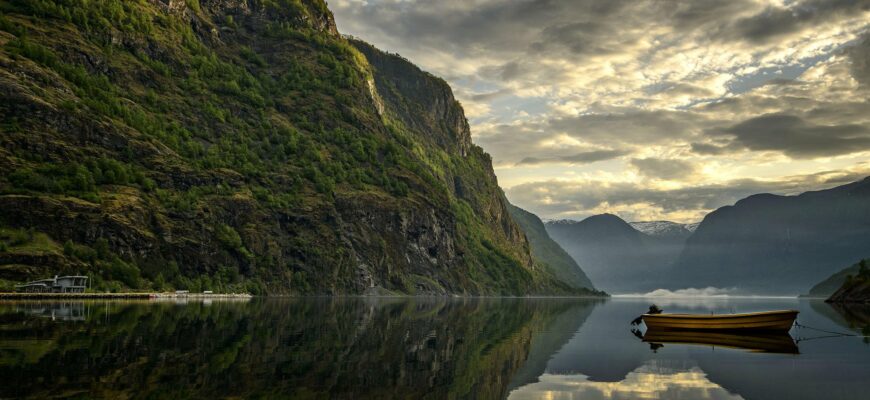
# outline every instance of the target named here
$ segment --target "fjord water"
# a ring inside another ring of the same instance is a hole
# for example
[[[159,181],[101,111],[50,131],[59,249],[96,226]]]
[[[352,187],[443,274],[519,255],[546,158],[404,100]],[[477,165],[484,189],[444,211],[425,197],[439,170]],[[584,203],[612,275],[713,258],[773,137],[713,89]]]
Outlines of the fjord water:
[[[648,307],[652,299],[527,299],[313,298],[305,299],[258,299],[240,302],[0,302],[0,398],[347,398],[470,398],[555,399],[658,398],[667,399],[841,399],[864,398],[870,391],[870,345],[858,337],[820,338],[798,342],[799,354],[760,353],[705,345],[664,344],[659,347],[642,342],[630,330],[629,321]],[[831,331],[856,333],[870,324],[870,310],[863,308],[838,309],[821,302],[786,299],[655,299],[668,312],[726,313],[788,308],[800,309],[799,323]],[[794,328],[790,334],[796,338],[824,336],[823,332]]]

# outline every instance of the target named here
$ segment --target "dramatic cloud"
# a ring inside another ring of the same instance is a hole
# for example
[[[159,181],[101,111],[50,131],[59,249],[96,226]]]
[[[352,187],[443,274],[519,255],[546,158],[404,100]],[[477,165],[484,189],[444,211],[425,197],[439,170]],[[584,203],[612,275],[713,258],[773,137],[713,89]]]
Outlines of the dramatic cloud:
[[[685,161],[653,158],[646,158],[644,159],[631,159],[630,164],[636,168],[641,175],[648,177],[666,179],[670,180],[675,179],[685,178],[694,174],[696,168],[690,163]]]
[[[469,115],[474,141],[492,154],[499,180],[512,201],[547,218],[583,216],[606,210],[627,210],[638,218],[694,220],[712,209],[757,192],[819,189],[830,183],[824,179],[797,179],[823,171],[829,176],[858,178],[870,154],[870,0],[723,1],[585,0],[331,0],[340,30],[402,55],[450,82]]]
[[[870,9],[870,2],[858,0],[816,0],[812,1],[795,2],[788,6],[771,5],[760,13],[736,21],[733,26],[733,31],[742,38],[756,42],[767,41],[783,35],[797,32],[832,20],[843,19],[855,14],[860,15]]]
[[[538,164],[550,162],[561,162],[571,164],[584,164],[613,159],[626,154],[624,151],[610,150],[597,150],[593,151],[583,152],[571,155],[545,159],[541,159],[530,157],[525,158],[518,163],[530,165],[533,164]]]
[[[555,218],[581,219],[593,215],[607,212],[615,214],[629,221],[653,220],[658,216],[677,221],[696,221],[702,219],[708,210],[731,204],[750,195],[760,193],[791,194],[822,188],[828,188],[859,180],[870,175],[870,163],[864,163],[849,171],[827,171],[806,175],[790,176],[769,180],[742,178],[715,184],[701,183],[675,188],[649,186],[644,181],[634,182],[619,182],[591,179],[567,180],[552,180],[524,183],[507,189],[506,193],[511,199],[531,212]]]
[[[795,158],[808,158],[839,155],[865,151],[870,148],[870,129],[864,126],[856,124],[840,125],[814,125],[797,116],[784,114],[769,114],[747,120],[722,130],[723,133],[734,135],[736,141],[750,149],[757,150],[779,150]]]

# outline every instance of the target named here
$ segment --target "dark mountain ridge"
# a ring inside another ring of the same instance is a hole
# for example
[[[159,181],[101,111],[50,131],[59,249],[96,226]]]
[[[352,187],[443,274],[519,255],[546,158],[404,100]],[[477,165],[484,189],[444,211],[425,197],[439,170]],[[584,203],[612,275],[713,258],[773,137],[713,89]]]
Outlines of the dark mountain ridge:
[[[745,291],[769,294],[804,294],[809,287],[856,260],[870,255],[870,177],[860,181],[829,189],[788,196],[765,194],[754,195],[739,201],[733,206],[722,207],[707,215],[687,242],[685,248],[671,275],[675,278],[670,287],[736,287]]]
[[[617,216],[610,214],[602,214],[589,217],[580,221],[561,220],[547,222],[546,228],[551,237],[581,266],[596,286],[608,292],[625,293],[652,290],[661,287],[663,276],[661,272],[666,271],[679,253],[684,238],[665,235],[660,237],[648,235],[639,231]]]

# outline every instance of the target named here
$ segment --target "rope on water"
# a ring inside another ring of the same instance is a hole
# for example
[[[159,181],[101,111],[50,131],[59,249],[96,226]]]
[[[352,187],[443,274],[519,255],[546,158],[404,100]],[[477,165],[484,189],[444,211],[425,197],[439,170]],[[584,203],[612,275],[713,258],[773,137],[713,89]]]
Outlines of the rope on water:
[[[796,321],[795,320],[794,326],[800,328],[804,328],[822,332],[827,333],[834,335],[841,336],[860,336],[860,335],[849,333],[838,332],[825,330],[800,324]]]
[[[805,325],[803,325],[795,321],[794,326],[798,328],[803,328],[817,331],[830,334],[830,335],[805,338],[800,338],[796,339],[796,342],[806,341],[810,340],[826,338],[849,337],[866,338],[870,336],[850,333],[846,333],[826,330]]]

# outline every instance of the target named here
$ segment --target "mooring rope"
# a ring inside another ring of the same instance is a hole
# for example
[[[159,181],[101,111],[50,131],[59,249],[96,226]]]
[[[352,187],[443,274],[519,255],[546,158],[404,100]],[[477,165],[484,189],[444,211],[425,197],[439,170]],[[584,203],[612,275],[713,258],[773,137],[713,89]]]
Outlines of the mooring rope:
[[[866,338],[870,336],[851,333],[846,333],[827,330],[800,324],[796,320],[793,325],[798,328],[804,328],[821,332],[831,334],[827,336],[821,336],[805,338],[800,338],[794,339],[798,342],[806,341],[816,339],[828,338],[843,337],[851,337]]]

